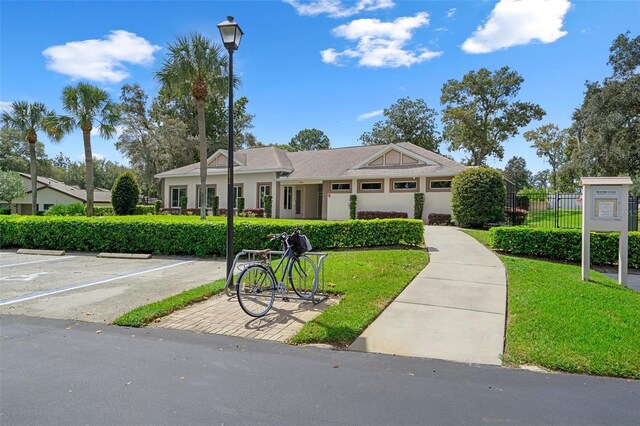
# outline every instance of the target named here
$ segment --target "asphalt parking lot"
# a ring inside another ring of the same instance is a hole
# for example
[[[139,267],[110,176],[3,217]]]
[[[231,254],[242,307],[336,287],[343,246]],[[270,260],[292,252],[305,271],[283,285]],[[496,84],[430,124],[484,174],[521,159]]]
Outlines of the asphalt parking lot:
[[[95,254],[73,253],[62,256],[51,256],[18,254],[14,251],[0,251],[0,315],[24,315],[47,318],[68,319],[94,322],[109,323],[124,313],[142,305],[150,303],[215,280],[224,277],[225,260],[207,260],[188,258],[117,259],[111,258],[98,258]]]

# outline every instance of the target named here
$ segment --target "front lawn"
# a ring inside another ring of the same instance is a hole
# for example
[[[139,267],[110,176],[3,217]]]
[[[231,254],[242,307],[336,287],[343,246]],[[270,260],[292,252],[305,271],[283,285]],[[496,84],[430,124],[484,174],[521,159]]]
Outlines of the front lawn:
[[[381,250],[347,250],[330,252],[325,262],[325,288],[328,292],[341,295],[340,304],[331,307],[303,327],[301,331],[291,339],[291,343],[324,343],[345,347],[355,340],[364,330],[411,281],[427,265],[428,259],[426,250],[416,249],[394,249]],[[158,318],[197,302],[201,301],[223,290],[225,281],[221,279],[214,282],[139,308],[125,314],[114,321],[115,325],[138,327],[143,326]]]
[[[549,209],[545,210],[529,210],[524,225],[532,227],[559,228],[573,229],[582,227],[582,212],[578,209],[560,209],[556,211],[555,209]]]
[[[336,346],[345,347],[352,343],[381,313],[428,263],[428,256],[426,250],[394,250],[366,250],[333,252],[327,257],[325,282],[328,290],[342,295],[340,303],[328,309],[313,320],[307,323],[298,334],[291,339],[290,343],[326,343]]]
[[[581,282],[581,266],[503,255],[499,255],[506,268],[508,279],[508,312],[505,362],[517,365],[532,364],[561,371],[633,378],[640,379],[640,293],[621,286],[614,281],[592,270],[590,283]],[[487,231],[464,231],[485,244],[488,244]]]

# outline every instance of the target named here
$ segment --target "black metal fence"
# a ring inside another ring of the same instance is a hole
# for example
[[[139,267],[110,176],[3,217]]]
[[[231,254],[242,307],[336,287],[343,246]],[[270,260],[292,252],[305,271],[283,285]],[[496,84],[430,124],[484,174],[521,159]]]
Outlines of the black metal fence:
[[[507,225],[522,225],[534,227],[561,228],[573,228],[580,229],[582,225],[582,195],[553,192],[519,195],[515,193],[508,193],[505,208]],[[638,204],[640,200],[638,196],[630,196],[628,201],[629,221],[629,231],[638,231]]]

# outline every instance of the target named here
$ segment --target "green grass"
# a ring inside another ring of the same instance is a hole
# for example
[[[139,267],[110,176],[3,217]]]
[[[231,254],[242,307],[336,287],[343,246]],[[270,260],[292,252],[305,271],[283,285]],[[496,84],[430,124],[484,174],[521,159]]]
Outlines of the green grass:
[[[581,210],[569,210],[559,209],[557,213],[557,223],[556,220],[556,212],[553,208],[546,210],[530,210],[525,221],[525,226],[537,227],[566,228],[581,228],[582,224],[582,214]]]
[[[327,290],[342,295],[339,304],[328,309],[313,320],[307,323],[297,335],[290,339],[290,343],[298,344],[309,343],[324,343],[345,348],[356,339],[364,330],[412,280],[426,265],[428,261],[427,251],[423,250],[367,250],[331,252],[326,261],[325,280]]]
[[[581,281],[581,266],[501,255],[508,277],[508,313],[505,362],[513,365],[532,364],[559,371],[640,379],[640,293],[621,286],[616,282],[592,270],[589,283]],[[488,244],[487,231],[464,231],[484,243]]]
[[[325,262],[325,290],[341,297],[340,303],[331,307],[306,325],[290,342],[295,344],[308,343],[325,343],[343,347],[354,341],[365,329],[427,264],[428,259],[426,251],[417,249],[386,249],[382,250],[355,250],[330,252]],[[186,306],[203,300],[223,290],[225,283],[222,279],[154,303],[137,308],[115,320],[114,324],[123,326],[140,327]]]
[[[204,300],[222,291],[225,286],[225,279],[220,279],[210,283],[194,288],[184,292],[150,304],[139,307],[117,318],[112,324],[116,325],[134,327],[141,327],[148,324],[156,319],[170,314],[175,311]]]

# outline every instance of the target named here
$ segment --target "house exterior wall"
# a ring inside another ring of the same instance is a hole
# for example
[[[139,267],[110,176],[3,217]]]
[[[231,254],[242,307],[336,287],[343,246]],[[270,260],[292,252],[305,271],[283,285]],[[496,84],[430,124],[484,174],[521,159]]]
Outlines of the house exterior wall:
[[[406,212],[409,218],[413,218],[414,210],[414,191],[403,192],[393,191],[391,187],[392,181],[407,180],[412,179],[384,178],[383,192],[366,193],[361,191],[357,192],[358,179],[352,180],[352,192],[331,192],[330,183],[325,183],[324,187],[330,195],[325,197],[326,203],[326,220],[349,220],[349,199],[351,194],[357,194],[357,211],[393,211]],[[418,189],[425,194],[425,206],[422,218],[426,223],[429,213],[438,213],[451,214],[451,195],[450,190],[429,191],[425,192],[427,178],[418,178]]]
[[[272,185],[272,194],[275,194],[276,183],[275,180],[275,173],[271,172],[267,173],[243,174],[236,174],[234,177],[234,185],[243,185],[243,196],[245,199],[245,208],[257,208],[257,184],[270,182]],[[187,209],[197,208],[196,203],[196,191],[200,184],[200,180],[199,176],[190,176],[188,177],[170,177],[164,178],[163,201],[163,207],[167,208],[171,208],[171,188],[176,187],[187,187]],[[219,175],[207,176],[206,186],[215,185],[216,190],[216,194],[219,198],[219,208],[227,208],[227,174]]]
[[[38,190],[37,195],[38,210],[43,212],[45,204],[50,205],[56,205],[61,204],[66,205],[78,203],[83,203],[83,201],[69,195],[55,191],[50,188],[43,188]],[[25,196],[14,200],[13,199],[12,204],[18,204],[18,212],[23,211],[22,205],[28,205],[30,210],[32,198],[30,193]]]

